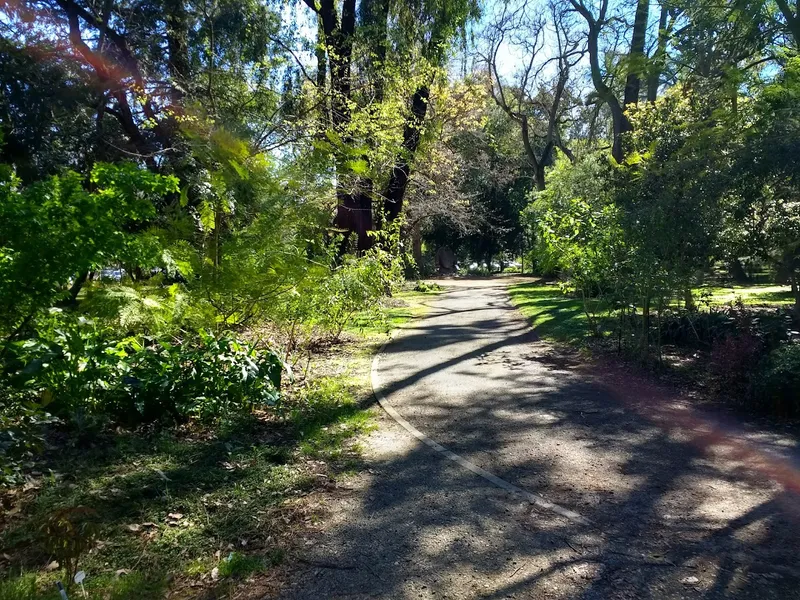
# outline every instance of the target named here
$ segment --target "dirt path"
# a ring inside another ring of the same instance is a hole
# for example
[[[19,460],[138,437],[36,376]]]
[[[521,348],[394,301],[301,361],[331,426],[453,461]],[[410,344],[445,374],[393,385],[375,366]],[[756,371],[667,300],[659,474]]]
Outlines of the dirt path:
[[[407,421],[454,453],[513,484],[583,516],[589,525],[533,505],[518,494],[499,488],[421,442],[385,415],[365,445],[369,468],[330,500],[330,519],[320,533],[306,542],[303,569],[285,590],[285,598],[759,598],[800,598],[800,452],[794,437],[727,422],[720,417],[696,411],[663,390],[614,368],[586,368],[574,357],[538,340],[523,318],[508,302],[504,280],[462,281],[431,302],[431,312],[404,331],[383,351],[378,368],[385,397]]]

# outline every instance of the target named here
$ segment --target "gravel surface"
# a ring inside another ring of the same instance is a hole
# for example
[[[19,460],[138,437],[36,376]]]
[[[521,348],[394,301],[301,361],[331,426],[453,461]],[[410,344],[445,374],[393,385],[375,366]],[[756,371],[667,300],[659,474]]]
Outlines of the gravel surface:
[[[379,372],[386,398],[412,425],[449,449],[503,479],[584,516],[588,526],[534,506],[517,495],[494,486],[414,438],[383,413],[377,430],[365,440],[365,460],[370,467],[328,498],[328,519],[303,545],[300,568],[282,594],[287,599],[361,598],[583,598],[587,599],[658,598],[800,598],[800,454],[797,437],[786,431],[764,430],[724,415],[698,411],[674,393],[612,364],[588,364],[576,355],[538,340],[522,315],[508,303],[507,279],[452,281],[447,292],[430,300],[430,313],[402,331],[380,356]]]

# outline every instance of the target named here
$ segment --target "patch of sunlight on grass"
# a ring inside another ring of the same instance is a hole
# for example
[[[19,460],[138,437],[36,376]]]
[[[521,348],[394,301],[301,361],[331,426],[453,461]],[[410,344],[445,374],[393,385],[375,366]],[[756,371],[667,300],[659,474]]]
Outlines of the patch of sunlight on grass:
[[[392,330],[425,313],[428,309],[425,304],[442,291],[420,292],[409,290],[395,293],[392,298],[385,299],[382,311],[383,319],[376,319],[373,314],[365,314],[355,315],[347,330],[368,337],[387,333]]]
[[[739,297],[746,306],[777,306],[790,304],[794,302],[790,286],[776,285],[758,285],[710,286],[693,289],[694,294],[701,298],[706,295],[711,306],[721,306],[736,301]]]
[[[564,295],[556,285],[539,282],[531,282],[514,285],[509,287],[509,292],[512,302],[529,320],[539,335],[543,338],[569,342],[585,338],[587,327],[586,317],[581,301]]]

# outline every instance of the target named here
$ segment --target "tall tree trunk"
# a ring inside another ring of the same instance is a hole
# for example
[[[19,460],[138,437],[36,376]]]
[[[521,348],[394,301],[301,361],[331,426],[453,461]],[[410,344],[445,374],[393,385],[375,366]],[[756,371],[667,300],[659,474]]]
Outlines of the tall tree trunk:
[[[624,93],[623,107],[627,107],[638,103],[641,84],[641,75],[644,70],[645,62],[644,51],[649,11],[649,0],[638,0],[633,29],[630,51],[628,55],[628,71]]]
[[[523,144],[528,160],[534,172],[534,179],[537,190],[542,191],[546,189],[545,172],[545,164],[544,155],[541,159],[537,158],[536,154],[530,139],[529,123],[527,115],[521,115],[520,120],[521,132]]]
[[[71,304],[75,304],[77,302],[77,298],[83,286],[88,279],[89,271],[87,270],[80,273],[76,278],[70,288],[69,292],[70,300],[69,300]]]
[[[625,115],[623,107],[613,92],[603,81],[599,65],[599,27],[595,25],[589,28],[588,47],[590,58],[590,69],[592,80],[599,97],[607,104],[612,116],[613,136],[612,155],[616,161],[621,163],[624,159],[625,154],[622,142],[622,135],[632,130],[631,123]]]
[[[315,52],[317,63],[316,84],[318,89],[318,93],[324,94],[326,85],[327,67],[327,54],[325,46],[325,34],[321,17],[317,16],[318,26],[317,42]]]
[[[662,5],[660,13],[657,45],[651,61],[647,84],[647,100],[652,103],[656,101],[661,80],[665,65],[666,53],[666,48],[668,33],[666,30],[667,26],[668,10],[666,6]]]
[[[418,223],[411,228],[412,254],[413,258],[416,264],[417,270],[419,272],[422,262],[422,230],[420,224]]]
[[[607,0],[603,0],[600,5],[599,18],[595,17],[586,5],[577,0],[569,0],[573,7],[584,19],[588,25],[587,40],[587,48],[589,56],[590,73],[593,85],[600,100],[607,104],[612,115],[613,133],[612,155],[617,162],[623,162],[625,155],[625,151],[622,141],[622,136],[632,130],[632,126],[624,112],[624,108],[611,88],[605,83],[600,65],[599,36],[601,32],[601,28],[606,22]]]
[[[351,120],[350,105],[352,84],[351,79],[351,67],[356,15],[356,0],[343,0],[340,19],[336,9],[336,0],[319,0],[318,6],[313,0],[307,0],[307,4],[318,14],[322,27],[330,72],[331,106],[331,124],[346,146],[352,142],[348,130]],[[348,158],[338,151],[335,156],[337,177],[337,210],[334,220],[335,227],[356,235],[358,250],[362,251],[369,248],[371,241],[367,233],[373,228],[371,182],[365,182],[352,175],[347,167]]]
[[[543,191],[546,189],[545,170],[544,164],[540,163],[536,165],[535,170],[534,178],[537,191]]]
[[[180,106],[186,91],[186,84],[189,80],[190,74],[188,43],[188,37],[189,27],[187,11],[182,0],[166,0],[165,5],[167,32],[168,66],[171,83],[170,98],[174,107]]]
[[[367,67],[369,76],[372,81],[375,101],[382,102],[384,98],[385,80],[384,76],[385,70],[385,63],[389,44],[388,35],[388,24],[390,4],[389,0],[361,0],[360,10],[370,53]]]
[[[427,112],[430,90],[426,84],[417,89],[412,98],[410,114],[405,125],[401,151],[391,173],[384,195],[384,211],[387,221],[391,222],[398,217],[402,210],[404,197],[407,189],[411,167],[411,161],[419,145],[421,138],[421,131]]]
[[[787,0],[775,0],[786,22],[787,26],[796,46],[800,48],[800,4],[796,0],[794,11]]]

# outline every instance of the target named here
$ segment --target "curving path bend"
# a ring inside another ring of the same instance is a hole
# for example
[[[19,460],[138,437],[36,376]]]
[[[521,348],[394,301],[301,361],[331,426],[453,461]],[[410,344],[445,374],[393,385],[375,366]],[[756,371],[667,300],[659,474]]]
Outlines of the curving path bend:
[[[448,291],[432,300],[429,313],[403,330],[384,348],[374,368],[378,395],[400,419],[385,417],[366,443],[367,468],[350,490],[342,490],[330,500],[331,522],[307,543],[307,569],[295,576],[283,594],[287,598],[777,598],[800,598],[800,464],[797,437],[788,432],[770,431],[692,408],[674,394],[611,365],[588,367],[575,356],[538,340],[522,315],[509,304],[504,279],[451,282]],[[403,420],[421,436],[411,435]]]

